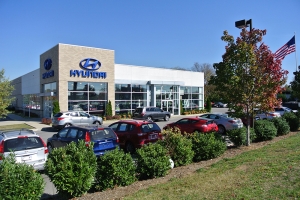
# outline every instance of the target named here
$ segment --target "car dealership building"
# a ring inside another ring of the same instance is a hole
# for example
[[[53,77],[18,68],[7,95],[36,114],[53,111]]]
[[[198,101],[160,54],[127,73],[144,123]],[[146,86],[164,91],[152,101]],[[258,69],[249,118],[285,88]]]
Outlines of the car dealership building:
[[[63,44],[59,44],[40,55],[40,68],[26,74],[11,81],[15,88],[12,94],[16,99],[11,103],[16,109],[38,114],[41,117],[51,117],[52,109],[54,100],[58,100],[61,111],[74,110],[83,110],[91,114],[103,114],[107,103],[111,101],[112,109],[114,114],[121,114],[131,112],[137,107],[142,106],[156,106],[168,111],[175,115],[180,115],[180,103],[181,101],[184,109],[202,109],[204,105],[204,74],[201,72],[197,72],[160,68],[119,64],[115,64],[115,51],[111,50],[73,45]]]

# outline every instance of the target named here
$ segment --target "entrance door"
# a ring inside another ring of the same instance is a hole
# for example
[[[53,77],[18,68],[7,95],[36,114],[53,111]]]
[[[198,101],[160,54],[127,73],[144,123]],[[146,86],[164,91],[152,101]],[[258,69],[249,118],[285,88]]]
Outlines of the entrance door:
[[[162,100],[162,106],[161,104],[162,107],[161,108],[165,111],[167,111],[171,113],[172,114],[174,114],[174,111],[173,100]]]
[[[43,113],[43,117],[50,118],[52,118],[52,101],[48,100],[45,99],[44,102],[43,112],[44,111]]]

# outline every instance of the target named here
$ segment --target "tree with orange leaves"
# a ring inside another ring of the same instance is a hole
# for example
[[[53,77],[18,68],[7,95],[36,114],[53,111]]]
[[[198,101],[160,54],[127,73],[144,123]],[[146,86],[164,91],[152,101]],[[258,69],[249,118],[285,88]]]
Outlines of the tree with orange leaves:
[[[250,31],[243,29],[235,41],[233,36],[229,35],[226,30],[221,38],[221,39],[226,42],[225,52],[222,57],[223,61],[215,64],[214,65],[217,75],[211,78],[210,83],[216,86],[216,90],[220,93],[221,98],[230,103],[229,105],[229,109],[234,110],[238,115],[246,112],[247,118],[247,145],[250,146],[250,117],[253,116],[254,108],[258,108],[265,111],[269,111],[272,110],[281,103],[275,96],[282,91],[282,85],[284,85],[287,79],[288,71],[281,69],[281,61],[274,58],[274,54],[270,51],[268,46],[263,43],[263,36],[266,35],[266,30],[253,29]]]

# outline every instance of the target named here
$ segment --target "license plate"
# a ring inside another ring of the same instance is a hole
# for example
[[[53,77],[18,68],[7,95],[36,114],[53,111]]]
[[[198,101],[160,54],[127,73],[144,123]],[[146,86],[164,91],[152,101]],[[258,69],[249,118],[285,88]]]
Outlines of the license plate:
[[[158,135],[156,134],[153,134],[149,135],[149,137],[150,141],[151,140],[159,138],[158,137]]]
[[[25,161],[31,160],[31,156],[23,156],[25,157],[21,157],[23,158],[20,160]]]

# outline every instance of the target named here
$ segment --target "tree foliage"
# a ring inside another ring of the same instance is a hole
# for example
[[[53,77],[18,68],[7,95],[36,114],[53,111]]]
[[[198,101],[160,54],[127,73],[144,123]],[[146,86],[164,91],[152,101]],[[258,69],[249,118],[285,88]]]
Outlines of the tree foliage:
[[[300,66],[298,66],[298,68],[299,70],[295,72],[294,73],[295,76],[293,81],[291,83],[292,93],[295,98],[300,99]]]
[[[11,103],[11,102],[15,99],[11,97],[11,95],[14,89],[13,85],[11,85],[11,83],[8,78],[7,79],[4,75],[5,71],[3,68],[0,72],[0,115],[4,115],[7,114],[8,111],[6,109]]]
[[[253,29],[249,32],[244,28],[235,41],[233,36],[229,35],[227,31],[224,31],[224,35],[220,38],[227,43],[223,57],[222,55],[223,61],[215,64],[216,76],[213,76],[209,82],[211,84],[216,85],[216,89],[224,101],[230,102],[229,108],[232,109],[241,114],[246,111],[248,117],[253,114],[254,107],[258,107],[262,110],[268,111],[281,104],[280,99],[276,99],[276,95],[282,91],[282,85],[284,85],[286,81],[286,77],[288,72],[282,69],[280,60],[275,60],[274,55],[269,49],[269,47],[262,42],[263,37],[266,33],[266,30]]]

